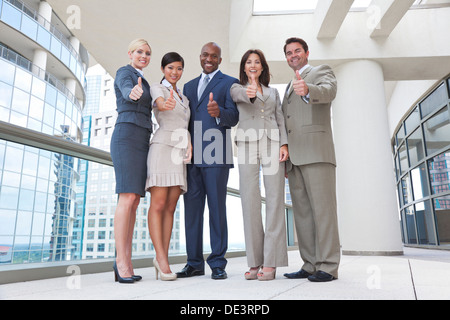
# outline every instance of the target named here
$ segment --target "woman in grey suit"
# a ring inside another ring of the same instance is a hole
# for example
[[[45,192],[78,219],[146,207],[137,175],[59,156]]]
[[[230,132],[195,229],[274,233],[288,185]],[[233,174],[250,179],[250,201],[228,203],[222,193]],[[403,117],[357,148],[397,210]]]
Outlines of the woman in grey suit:
[[[244,222],[245,239],[248,263],[250,270],[244,274],[246,279],[273,280],[276,274],[276,267],[287,266],[287,252],[284,201],[285,177],[285,162],[288,158],[287,137],[284,119],[282,112],[280,98],[277,90],[269,87],[270,77],[269,67],[263,54],[260,50],[249,50],[242,57],[240,67],[240,84],[234,84],[231,89],[231,96],[236,103],[239,111],[239,122],[235,139],[238,149],[238,158],[241,198]],[[265,231],[263,227],[261,208],[260,168],[262,168],[266,193],[266,206]]]
[[[120,68],[117,72],[114,85],[117,101],[117,109],[118,115],[111,141],[111,155],[115,171],[116,185],[116,191],[119,195],[114,221],[114,228],[116,251],[116,260],[113,267],[116,281],[123,283],[132,283],[141,279],[141,277],[134,275],[131,259],[132,241],[137,209],[141,197],[145,197],[145,187],[147,168],[147,157],[149,146],[149,141],[152,130],[151,113],[151,102],[150,87],[143,75],[143,69],[149,65],[151,54],[151,49],[147,41],[139,39],[132,42],[129,47],[130,64]]]
[[[162,58],[161,67],[164,77],[160,84],[151,85],[151,94],[153,98],[153,107],[155,116],[159,126],[151,141],[147,163],[148,169],[147,173],[146,190],[151,193],[151,202],[148,214],[148,225],[150,234],[156,253],[154,264],[156,271],[156,279],[161,273],[161,280],[175,280],[177,275],[171,272],[168,259],[168,254],[173,224],[173,217],[180,194],[187,192],[186,163],[190,161],[191,156],[190,139],[188,128],[190,114],[189,101],[176,86],[183,73],[184,60],[178,53],[170,52]]]

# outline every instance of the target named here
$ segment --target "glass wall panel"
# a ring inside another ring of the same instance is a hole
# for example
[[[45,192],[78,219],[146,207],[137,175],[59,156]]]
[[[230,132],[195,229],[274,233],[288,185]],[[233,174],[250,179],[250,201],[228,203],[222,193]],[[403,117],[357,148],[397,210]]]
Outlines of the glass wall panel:
[[[1,81],[0,82],[0,106],[5,107],[9,109],[11,105],[12,97],[13,87]],[[4,118],[1,120],[3,121],[7,121],[8,120],[3,120]]]
[[[20,11],[11,5],[7,3],[4,3],[3,6],[1,14],[1,20],[8,24],[14,28],[19,30],[21,25],[21,17],[22,15]]]
[[[418,163],[423,159],[425,155],[424,153],[423,140],[421,128],[420,127],[414,131],[407,139],[408,152],[410,164],[410,166],[414,166]]]
[[[427,155],[431,155],[440,150],[450,145],[450,120],[449,111],[448,107],[444,107],[446,108],[441,109],[438,113],[424,123],[425,142],[427,153]]]
[[[427,176],[427,172],[425,163],[423,163],[411,171],[411,175],[412,185],[414,200],[418,200],[423,198],[429,196],[430,194]]]
[[[401,193],[403,198],[402,199],[403,204],[405,205],[411,202],[412,202],[412,194],[411,185],[409,177],[409,174],[406,174],[401,180]]]
[[[408,171],[409,165],[408,157],[407,155],[406,144],[404,143],[400,145],[398,152],[400,164],[400,169],[401,175]]]
[[[405,216],[404,214],[405,219],[405,223],[407,234],[407,239],[409,244],[417,244],[417,238],[416,227],[415,223],[414,206],[410,206],[405,209]]]
[[[405,121],[405,126],[407,136],[408,135],[419,127],[421,121],[420,112],[418,107],[417,106],[414,110],[408,117]]]
[[[435,229],[433,209],[429,201],[424,201],[426,202],[421,202],[415,205],[416,220],[417,226],[418,238],[419,244],[430,245],[436,245]]]
[[[439,240],[439,245],[450,245],[450,195],[445,196],[434,199],[434,206],[436,214],[436,221]]]
[[[446,88],[445,83],[442,83],[438,88],[431,93],[428,97],[424,99],[424,101],[420,103],[420,107],[422,112],[422,116],[425,117],[430,114],[435,110],[440,107],[445,103],[446,103],[449,97]]]
[[[8,84],[12,85],[14,84],[15,74],[15,69],[14,65],[1,59],[0,60],[0,81],[2,81]]]
[[[450,150],[435,157],[428,161],[428,167],[430,179],[431,187],[432,194],[447,192],[450,190]]]
[[[396,137],[397,139],[397,143],[400,144],[402,143],[402,141],[405,137],[405,127],[403,123],[402,125],[397,133]]]
[[[34,40],[36,40],[37,36],[38,25],[37,25],[36,21],[30,18],[26,15],[22,15],[22,22],[21,31],[30,38]]]

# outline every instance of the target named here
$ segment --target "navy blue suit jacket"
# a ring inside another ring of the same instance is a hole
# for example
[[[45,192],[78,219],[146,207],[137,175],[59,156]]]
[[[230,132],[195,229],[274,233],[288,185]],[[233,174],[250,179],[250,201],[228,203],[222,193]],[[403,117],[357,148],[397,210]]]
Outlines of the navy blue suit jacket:
[[[231,127],[236,125],[239,120],[239,114],[236,105],[232,99],[230,93],[230,89],[233,84],[239,82],[237,79],[224,74],[220,71],[218,71],[208,85],[199,100],[197,92],[200,76],[185,84],[183,92],[188,98],[190,103],[191,113],[189,128],[191,135],[193,150],[193,164],[202,167],[233,167],[233,161],[231,135]],[[207,107],[209,100],[209,96],[212,91],[213,97],[220,107],[219,125],[216,118],[211,117],[207,111]]]
[[[152,98],[150,92],[150,86],[144,77],[134,68],[130,65],[126,65],[118,70],[115,79],[114,85],[116,96],[116,100],[118,116],[116,123],[120,123],[124,122],[133,123],[141,127],[146,128],[150,131],[152,131],[151,109]],[[132,90],[138,83],[138,78],[142,77],[142,87],[144,92],[141,98],[137,101],[131,100],[129,96]]]

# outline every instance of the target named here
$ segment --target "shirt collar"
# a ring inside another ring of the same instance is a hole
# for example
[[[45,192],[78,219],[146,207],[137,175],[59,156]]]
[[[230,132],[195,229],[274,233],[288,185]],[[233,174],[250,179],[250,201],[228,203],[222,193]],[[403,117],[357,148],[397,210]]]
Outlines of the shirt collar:
[[[214,76],[219,72],[219,69],[215,70],[215,71],[208,74],[210,82]],[[203,80],[206,76],[207,75],[203,72],[202,71],[200,82],[201,84]]]

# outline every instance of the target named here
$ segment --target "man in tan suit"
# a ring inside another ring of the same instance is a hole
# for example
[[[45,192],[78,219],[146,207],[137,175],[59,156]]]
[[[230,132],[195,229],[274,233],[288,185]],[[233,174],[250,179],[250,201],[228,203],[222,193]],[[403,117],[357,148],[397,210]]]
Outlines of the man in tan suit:
[[[295,76],[287,88],[282,106],[288,135],[288,142],[290,158],[287,163],[287,171],[289,182],[300,254],[304,264],[299,271],[285,274],[286,278],[307,278],[311,281],[318,282],[330,281],[338,278],[338,268],[340,260],[340,245],[337,220],[336,189],[336,163],[331,124],[331,104],[336,95],[337,85],[335,76],[330,67],[325,65],[313,67],[308,64],[309,51],[307,43],[303,40],[298,38],[289,38],[286,42],[284,50],[288,65],[294,70]]]

